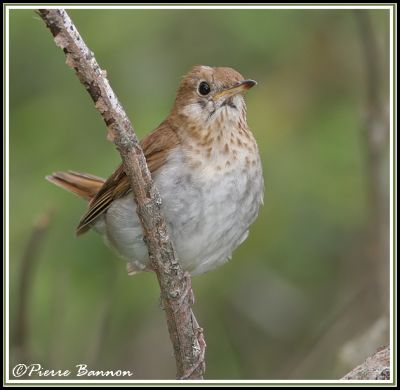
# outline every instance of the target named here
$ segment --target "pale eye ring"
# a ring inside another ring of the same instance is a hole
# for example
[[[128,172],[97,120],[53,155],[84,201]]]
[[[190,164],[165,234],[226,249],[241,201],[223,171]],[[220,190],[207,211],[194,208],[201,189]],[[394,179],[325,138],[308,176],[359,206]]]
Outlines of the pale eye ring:
[[[198,88],[198,92],[202,95],[205,96],[209,94],[211,90],[210,86],[207,82],[203,81],[199,84]]]

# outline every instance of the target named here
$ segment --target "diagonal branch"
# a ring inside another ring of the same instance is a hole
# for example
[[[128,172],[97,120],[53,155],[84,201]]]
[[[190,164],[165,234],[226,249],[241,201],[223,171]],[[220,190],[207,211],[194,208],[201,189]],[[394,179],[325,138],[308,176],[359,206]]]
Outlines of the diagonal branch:
[[[344,380],[391,380],[390,369],[390,347],[387,346],[380,349],[372,356],[367,358],[365,362],[358,366],[348,373],[341,379]]]
[[[66,56],[66,63],[75,70],[77,76],[89,93],[108,128],[108,139],[114,142],[122,158],[124,169],[128,177],[137,206],[137,211],[143,228],[145,240],[147,245],[152,266],[156,273],[160,287],[163,307],[166,313],[168,327],[175,354],[178,378],[202,379],[205,368],[204,358],[205,344],[201,328],[199,327],[191,309],[191,297],[187,292],[191,290],[190,277],[183,271],[176,258],[172,244],[169,238],[165,221],[161,211],[161,198],[153,183],[146,161],[131,123],[113,91],[106,77],[106,72],[100,68],[93,54],[86,45],[65,10],[61,9],[42,9],[37,11],[53,35],[56,45],[63,49]]]

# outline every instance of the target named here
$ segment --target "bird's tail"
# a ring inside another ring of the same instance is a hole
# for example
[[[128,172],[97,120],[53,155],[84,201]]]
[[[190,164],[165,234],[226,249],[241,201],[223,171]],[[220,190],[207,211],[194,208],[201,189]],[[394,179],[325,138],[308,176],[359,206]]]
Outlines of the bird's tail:
[[[94,197],[103,185],[105,181],[104,179],[86,173],[82,173],[71,171],[66,172],[56,172],[50,175],[45,178],[52,183],[77,195],[89,201]]]

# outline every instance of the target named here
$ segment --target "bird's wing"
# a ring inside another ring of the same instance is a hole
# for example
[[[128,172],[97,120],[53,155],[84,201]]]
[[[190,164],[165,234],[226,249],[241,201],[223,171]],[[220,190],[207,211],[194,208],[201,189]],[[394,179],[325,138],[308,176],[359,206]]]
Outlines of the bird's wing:
[[[126,195],[130,190],[130,186],[128,178],[125,174],[122,163],[106,181],[89,203],[89,207],[87,211],[82,217],[77,228],[77,235],[83,234],[91,228],[91,223],[100,215],[106,211],[113,201]],[[179,144],[179,138],[167,120],[162,123],[151,133],[144,137],[140,143],[144,153],[148,167],[152,174],[158,170],[165,162],[170,151],[176,148]]]

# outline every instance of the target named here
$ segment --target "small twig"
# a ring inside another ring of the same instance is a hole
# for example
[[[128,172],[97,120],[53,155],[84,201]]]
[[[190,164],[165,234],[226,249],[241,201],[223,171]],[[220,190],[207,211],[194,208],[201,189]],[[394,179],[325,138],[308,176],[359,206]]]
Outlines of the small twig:
[[[385,190],[383,183],[384,163],[388,148],[389,140],[389,122],[385,113],[382,96],[383,69],[377,36],[369,10],[358,10],[354,13],[357,24],[362,52],[362,61],[364,65],[365,80],[364,117],[361,136],[364,148],[367,179],[367,193],[369,205],[369,223],[367,235],[368,251],[367,259],[375,285],[377,299],[376,304],[387,309],[388,305],[389,251],[389,243],[387,238],[389,233],[389,211],[388,207],[389,197]]]
[[[41,244],[48,230],[50,219],[49,213],[40,216],[34,224],[33,228],[26,246],[22,257],[19,275],[19,283],[18,287],[19,291],[16,319],[16,327],[13,339],[13,343],[17,351],[18,357],[21,361],[25,361],[29,358],[28,347],[28,331],[29,327],[28,310],[28,302],[32,285],[32,278],[35,266],[38,260],[38,253]]]
[[[376,34],[374,30],[371,18],[368,10],[357,10],[355,13],[362,51],[365,74],[365,102],[363,130],[363,136],[365,144],[366,154],[366,160],[369,176],[369,192],[373,223],[380,219],[383,200],[381,177],[382,160],[387,149],[389,137],[388,122],[385,117],[381,94],[382,74],[382,66]]]
[[[161,291],[161,295],[167,318],[168,327],[175,354],[178,378],[202,379],[204,371],[204,352],[205,344],[201,343],[197,330],[192,322],[193,315],[190,305],[190,294],[185,294],[190,278],[184,272],[178,262],[171,242],[168,235],[165,220],[161,212],[161,198],[153,183],[142,151],[132,125],[111,87],[106,77],[106,72],[101,69],[96,60],[93,53],[87,47],[67,13],[62,9],[42,9],[38,12],[52,33],[56,44],[63,50],[66,56],[66,63],[75,70],[76,74],[89,93],[108,128],[108,139],[114,142],[121,156],[125,172],[128,176],[137,206],[137,210],[143,229],[152,267],[156,272]]]
[[[390,347],[385,347],[380,350],[370,357],[362,364],[353,369],[352,371],[345,375],[342,379],[347,380],[390,380]]]

